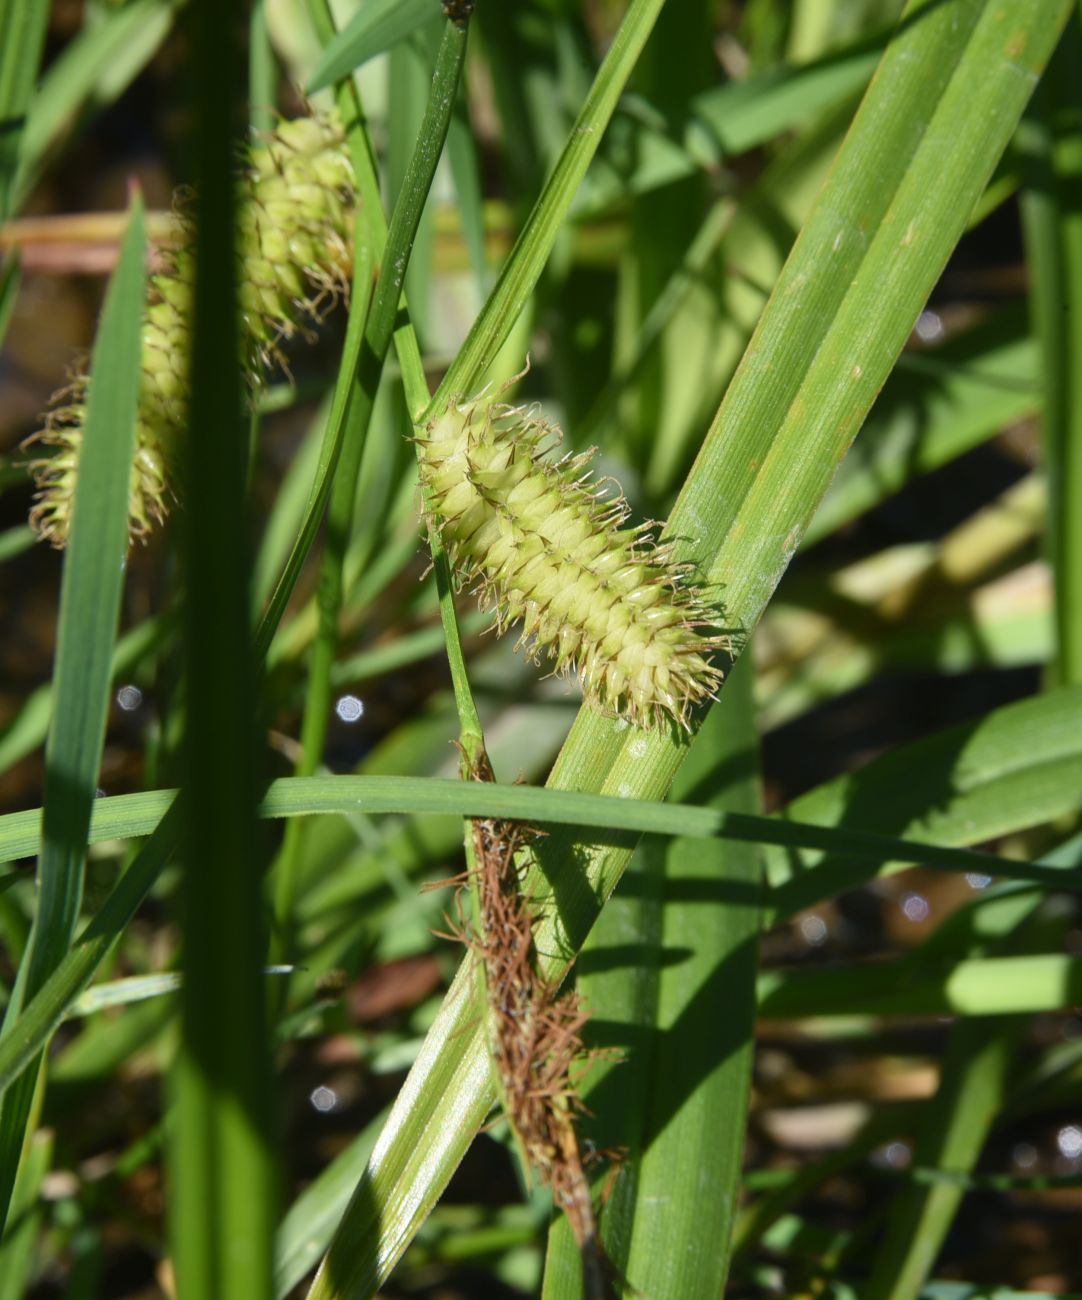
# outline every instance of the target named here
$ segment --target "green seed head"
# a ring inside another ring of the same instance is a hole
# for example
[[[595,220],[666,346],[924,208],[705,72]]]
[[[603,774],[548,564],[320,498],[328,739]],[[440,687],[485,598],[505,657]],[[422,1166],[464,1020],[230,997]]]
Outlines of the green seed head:
[[[238,243],[243,363],[250,386],[257,387],[267,366],[281,362],[280,343],[308,330],[346,290],[352,238],[354,196],[352,170],[340,120],[331,114],[286,122],[249,146],[241,178],[242,198]],[[140,539],[168,513],[175,462],[187,421],[191,305],[194,280],[193,230],[184,195],[177,193],[179,246],[164,255],[162,269],[151,277],[143,331],[142,371],[129,511],[129,536]],[[31,462],[38,490],[30,521],[41,536],[60,548],[67,543],[85,412],[87,375],[82,369],[67,388],[54,396],[42,429],[29,440],[57,447],[54,455]]]
[[[505,406],[486,399],[454,401],[419,433],[421,472],[434,522],[439,527],[460,580],[474,586],[484,607],[494,607],[500,627],[518,621],[524,626],[520,640],[535,656],[544,651],[559,671],[577,677],[588,700],[645,728],[670,721],[687,728],[692,707],[715,694],[723,675],[710,659],[727,641],[708,632],[709,617],[683,566],[674,562],[669,547],[655,543],[648,526],[624,527],[630,511],[623,497],[609,498],[587,471],[594,452],[556,460],[548,453],[560,435],[532,410]]]

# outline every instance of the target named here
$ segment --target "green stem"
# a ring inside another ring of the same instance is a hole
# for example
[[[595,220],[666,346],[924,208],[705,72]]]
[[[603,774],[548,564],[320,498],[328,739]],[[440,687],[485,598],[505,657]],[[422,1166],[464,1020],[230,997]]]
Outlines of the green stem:
[[[249,18],[249,121],[252,132],[269,132],[275,124],[278,75],[278,68],[268,29],[265,0],[254,0]]]
[[[318,593],[319,627],[313,646],[301,733],[301,755],[294,772],[298,777],[315,774],[324,751],[331,692],[331,669],[337,650],[337,617],[341,601],[342,571],[350,526],[356,480],[372,405],[365,401],[359,378],[351,379],[351,393],[337,470],[333,481]],[[292,946],[292,916],[304,831],[302,824],[293,821],[287,828],[274,874],[275,879],[273,961],[287,956]],[[288,980],[274,986],[272,995],[280,1007],[288,994]],[[348,495],[342,492],[343,483],[349,485]]]
[[[313,775],[324,753],[330,708],[332,666],[338,649],[338,622],[343,596],[343,570],[352,529],[356,484],[385,359],[393,334],[406,272],[415,236],[444,144],[464,60],[468,30],[465,24],[446,22],[420,132],[383,244],[379,275],[366,326],[358,376],[351,397],[345,438],[331,492],[318,592],[319,626],[312,654],[301,737],[302,751],[296,775]],[[275,912],[280,956],[289,954],[290,922],[304,831],[298,822],[287,831],[276,876]],[[358,136],[361,130],[359,104],[351,81],[339,91],[352,137],[351,148],[366,182],[361,186],[366,201],[372,190],[371,155]]]
[[[429,525],[428,536],[439,596],[439,604],[460,727],[459,739],[466,767],[483,753],[483,732],[467,676],[461,638],[454,609],[452,572],[438,530]],[[370,241],[376,254],[393,247],[399,203],[388,231],[379,194],[379,184],[365,128],[365,114],[354,79],[346,78],[337,88],[338,106],[348,129],[358,187],[365,207]],[[432,402],[416,334],[405,313],[393,336],[400,365],[407,405],[413,423],[418,423]],[[310,0],[310,12],[320,40],[326,45],[337,32],[327,0]],[[453,29],[459,33],[462,53],[466,42],[466,24],[448,20],[420,140],[424,141],[429,112],[437,101],[439,66]],[[446,115],[444,135],[453,112],[458,75],[456,71],[454,84],[446,80],[441,84],[446,100],[439,107]],[[403,184],[402,198],[409,194],[413,183],[413,170],[421,151],[420,142]],[[407,263],[402,261],[399,288]],[[439,151],[431,160],[434,165]]]
[[[1045,382],[1044,435],[1050,489],[1049,548],[1054,573],[1057,647],[1056,676],[1060,685],[1082,682],[1082,512],[1076,506],[1082,498],[1082,386],[1077,361],[1082,345],[1082,135],[1074,108],[1082,68],[1082,23],[1076,10],[1068,24],[1030,116],[1018,134],[1029,157],[1030,175],[1022,206],[1028,261],[1032,268],[1031,299],[1034,327],[1040,344]]]

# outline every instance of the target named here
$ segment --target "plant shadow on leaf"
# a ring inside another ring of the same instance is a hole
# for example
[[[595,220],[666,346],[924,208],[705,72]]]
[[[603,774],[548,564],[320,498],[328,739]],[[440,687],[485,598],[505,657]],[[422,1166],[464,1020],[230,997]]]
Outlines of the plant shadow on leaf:
[[[662,1068],[661,1063],[681,1058],[683,1067],[672,1072],[668,1088],[655,1094],[662,1104],[653,1109],[640,1148],[645,1150],[707,1076],[747,1043],[753,1019],[750,1007],[728,1007],[727,994],[737,976],[747,967],[749,950],[758,944],[755,937],[725,953],[673,1024],[665,1030],[622,1022],[590,1019],[587,1029],[589,1046],[617,1052],[623,1064],[609,1073],[596,1089],[586,1089],[584,1100],[587,1109],[602,1117],[619,1112],[618,1098],[627,1084],[622,1074]],[[693,1068],[686,1068],[688,1043],[700,1044]],[[629,961],[614,961],[611,968],[634,965],[634,952],[628,952]],[[680,950],[662,949],[663,966],[677,963],[665,957]],[[589,1134],[601,1146],[606,1145],[603,1131]],[[732,1014],[722,1014],[726,1007]]]
[[[839,829],[874,829],[877,833],[901,836],[905,833],[928,837],[935,809],[945,807],[958,790],[958,766],[971,739],[981,730],[981,720],[939,733],[923,743],[883,757],[844,778],[843,807],[835,819]],[[775,851],[785,859],[787,880],[775,879],[771,901],[778,915],[789,915],[826,897],[843,892],[851,880],[862,881],[867,869],[860,861],[789,849]],[[920,761],[913,761],[918,750]]]
[[[665,897],[667,901],[715,903],[733,906],[761,906],[764,896],[764,887],[743,880],[707,879],[700,877],[675,876],[666,878]],[[620,897],[631,899],[645,898],[651,896],[637,874],[625,875],[619,886]],[[588,958],[592,963],[597,955],[596,950],[579,957],[579,968]]]
[[[658,949],[648,947],[643,944],[628,943],[589,948],[579,955],[574,970],[579,974],[591,974],[608,973],[622,969],[635,969],[649,961],[659,968],[674,966],[686,961],[693,953],[686,947],[669,946]],[[621,887],[621,894],[629,893]]]
[[[754,1000],[733,992],[744,987],[749,969],[753,969],[757,935],[753,934],[723,952],[667,1027],[651,1024],[648,1013],[637,1020],[590,1018],[584,1031],[589,1048],[614,1061],[591,1083],[588,1073],[583,1091],[585,1140],[600,1151],[615,1152],[615,1181],[609,1188],[614,1199],[632,1196],[648,1150],[699,1093],[706,1080],[713,1078],[744,1051],[753,1032]],[[582,954],[580,972],[598,974],[625,968],[629,978],[640,980],[689,960],[693,954],[676,946],[620,945],[613,944]],[[673,900],[673,893],[661,876],[665,847],[650,844],[620,884],[636,884],[635,895],[647,896],[653,891],[660,906]],[[627,1266],[629,1245],[618,1232],[607,1241],[618,1271]],[[720,889],[708,901],[719,901]],[[650,997],[658,997],[656,983]]]

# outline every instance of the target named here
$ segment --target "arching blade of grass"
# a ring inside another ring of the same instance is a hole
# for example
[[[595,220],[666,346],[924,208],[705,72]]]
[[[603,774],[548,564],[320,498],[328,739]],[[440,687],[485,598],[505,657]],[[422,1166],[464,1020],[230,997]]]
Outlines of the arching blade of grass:
[[[439,11],[433,0],[371,0],[355,13],[349,23],[327,44],[309,81],[307,89],[311,94],[330,85],[346,76],[369,59],[386,50],[438,15]]]
[[[824,824],[811,830],[819,849],[801,852],[801,828],[772,819],[741,818],[747,839],[766,845],[774,834],[788,836],[788,849],[766,849],[774,891],[765,899],[770,914],[780,918],[813,901],[870,879],[899,846],[874,835],[849,842],[856,855],[844,861],[836,856],[844,841],[830,836],[830,826],[842,821],[858,832],[881,824],[905,770],[937,774],[899,828],[948,844],[980,842],[1077,809],[1082,767],[1082,692],[1074,690],[1009,705],[976,725],[954,729],[905,749],[900,769],[889,755],[851,777],[827,784],[792,804],[787,811]],[[724,828],[717,813],[695,807],[620,801],[524,787],[466,786],[456,781],[430,781],[399,777],[326,777],[273,782],[261,807],[264,816],[294,816],[365,811],[499,816],[603,828],[618,822],[628,832],[710,837]],[[4,1089],[57,1024],[131,918],[168,859],[179,818],[172,790],[97,799],[91,822],[91,843],[154,833],[54,975],[20,1017],[17,1034],[0,1041],[0,1090]],[[18,858],[35,852],[40,839],[40,809],[0,816],[0,857]],[[1008,876],[1025,866],[983,855],[947,854],[941,866]],[[916,846],[897,859],[930,862],[927,847]],[[1046,867],[1042,880],[1051,886],[1061,883]]]
[[[600,1211],[602,1242],[618,1274],[642,1295],[721,1296],[728,1271],[728,1245],[740,1176],[753,1037],[759,917],[754,897],[741,904],[727,895],[759,882],[759,854],[751,844],[719,844],[709,847],[679,837],[667,843],[650,838],[640,846],[633,896],[617,895],[602,914],[579,958],[576,986],[600,1031],[598,1045],[619,1055],[593,1070],[584,1100],[588,1113],[604,1118],[604,1127],[586,1118],[581,1128],[600,1150],[622,1151]],[[759,806],[757,749],[748,658],[737,667],[718,708],[709,715],[675,784],[673,795],[692,800],[709,790],[711,806],[749,813]],[[550,1231],[543,1300],[572,1300],[583,1295],[580,1255],[562,1215]]]
[[[37,907],[30,944],[5,1016],[4,1033],[15,1027],[23,1004],[33,998],[68,952],[80,910],[84,866],[92,806],[96,791],[109,702],[110,668],[119,613],[127,544],[128,502],[141,355],[145,242],[141,199],[136,194],[118,268],[108,290],[97,342],[93,351],[79,481],[76,489],[70,542],[63,568],[54,685],[56,708],[46,748],[46,772]],[[4,1100],[0,1121],[0,1224],[5,1217],[24,1139],[37,1072],[32,1063]]]
[[[527,786],[462,782],[432,777],[327,775],[273,780],[265,792],[260,809],[264,818],[357,813],[411,813],[520,820],[544,825],[608,830],[611,844],[629,847],[642,833],[726,840],[865,859],[874,863],[904,862],[949,871],[980,870],[1003,877],[1065,887],[1066,882],[1052,868],[982,852],[891,837],[858,827],[817,825],[788,818],[766,817],[714,808]],[[127,838],[158,830],[171,808],[176,792],[163,790],[99,800],[91,833],[92,840]],[[8,815],[0,820],[0,844],[22,848],[37,842],[37,811]],[[970,820],[970,835],[979,839],[983,823]],[[988,819],[1001,834],[1004,822]]]
[[[918,3],[909,5],[828,180],[783,273],[669,522],[682,558],[696,559],[725,602],[725,623],[742,637],[753,629],[831,477],[901,348],[1007,142],[1067,14],[1063,0],[987,5],[968,0],[959,4]],[[493,1101],[481,1035],[474,1016],[468,964],[457,980],[393,1112],[355,1200],[313,1290],[313,1297],[365,1296],[377,1287],[458,1161]],[[686,751],[677,740],[643,735],[583,710],[549,781],[557,787],[657,798],[666,791]],[[555,831],[538,850],[555,906],[537,936],[542,953],[576,952],[627,862],[628,850]],[[488,314],[483,313],[443,390],[466,389],[491,356]],[[548,972],[555,975],[566,967],[566,956],[553,958]],[[504,286],[502,299],[522,305],[516,291]]]

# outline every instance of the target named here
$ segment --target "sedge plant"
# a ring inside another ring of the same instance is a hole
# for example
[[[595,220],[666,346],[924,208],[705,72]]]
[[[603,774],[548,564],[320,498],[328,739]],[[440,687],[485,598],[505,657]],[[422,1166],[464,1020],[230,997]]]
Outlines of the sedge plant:
[[[752,1294],[930,1296],[1041,1286],[1034,1264],[976,1258],[958,1227],[989,1188],[1059,1196],[1065,1181],[1036,1136],[1051,1127],[1067,1153],[1078,1050],[1033,1030],[1068,1017],[1082,978],[1064,939],[1077,920],[1081,694],[1073,676],[1071,391],[1055,304],[1074,304],[1071,80],[1080,34],[1064,0],[717,6],[632,0],[626,7],[371,1],[337,28],[324,0],[285,19],[257,5],[246,51],[203,0],[193,2],[194,189],[146,227],[167,245],[144,283],[141,206],[135,200],[91,361],[63,384],[36,444],[34,526],[63,556],[12,537],[2,563],[63,565],[56,669],[0,736],[10,771],[46,742],[42,803],[0,816],[5,858],[38,857],[37,888],[14,866],[0,895],[8,1001],[0,1047],[0,1295],[29,1293],[49,1269],[89,1276],[118,1240],[107,1198],[169,1171],[165,1213],[138,1208],[140,1251],[154,1240],[163,1292],[356,1298],[435,1284],[555,1297]],[[177,19],[167,0],[138,0],[85,25],[33,89],[45,7],[9,5],[0,73],[4,218],[70,148],[70,130],[142,76]],[[1002,429],[1045,415],[1051,473],[964,498],[938,533],[882,542],[882,503],[1002,453]],[[1021,194],[1033,298],[951,313],[926,306],[960,240],[976,240]],[[890,677],[916,671],[936,684],[981,672],[997,684],[986,701],[898,732],[871,760],[815,721],[891,699]],[[161,711],[152,727],[136,706],[145,783],[113,786],[103,744],[112,687]],[[862,1110],[802,1145],[793,1102],[837,1099],[837,1074],[855,1061]],[[284,476],[268,473],[277,405],[303,425],[310,370],[326,398]],[[95,1106],[148,1064],[175,1083],[153,1115]],[[179,619],[163,582],[145,624],[136,575],[168,571],[171,530],[184,539]],[[358,1129],[330,1160],[312,1157],[301,1114]],[[307,347],[349,300],[333,375]],[[0,315],[18,336],[21,268],[5,253]],[[62,1215],[39,1197],[51,1164],[77,1172]],[[533,1190],[471,1201],[470,1167]],[[3,227],[30,266],[42,235],[28,215]],[[874,942],[853,929],[860,908],[879,917]],[[260,834],[265,822],[286,822],[277,853]],[[366,69],[377,58],[393,72],[389,94]],[[240,124],[248,71],[254,134]]]

